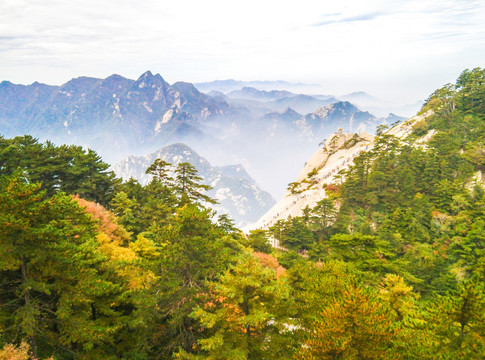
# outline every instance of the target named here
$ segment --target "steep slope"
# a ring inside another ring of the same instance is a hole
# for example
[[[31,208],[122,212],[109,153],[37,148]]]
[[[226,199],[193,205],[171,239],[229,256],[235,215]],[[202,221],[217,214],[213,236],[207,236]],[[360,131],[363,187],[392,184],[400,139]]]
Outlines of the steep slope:
[[[13,84],[6,81],[0,83],[0,133],[9,136],[28,134],[59,143],[74,143],[94,148],[106,158],[114,160],[119,152],[130,153],[140,147],[144,148],[176,141],[207,137],[199,123],[234,114],[233,108],[222,99],[215,99],[199,92],[193,85],[185,83],[177,83],[172,86],[159,75],[147,71],[136,80],[130,80],[118,75],[112,75],[105,79],[83,77],[75,78],[60,86],[50,86],[36,83],[26,86]]]
[[[374,136],[366,132],[358,134],[340,131],[335,133],[325,141],[325,145],[316,152],[305,165],[298,176],[295,182],[289,184],[288,189],[284,197],[255,223],[245,228],[245,230],[256,229],[266,229],[279,220],[302,215],[303,209],[307,206],[311,208],[320,200],[327,197],[326,186],[333,184],[339,184],[344,180],[339,172],[353,164],[353,159],[362,152],[371,150],[374,145]],[[412,118],[389,129],[386,133],[404,139],[410,135],[415,125],[432,114],[428,112]],[[417,143],[424,143],[435,133],[429,132]]]
[[[243,89],[245,99],[231,99],[218,93],[213,97],[202,93],[191,83],[179,82],[170,85],[161,76],[147,71],[134,81],[115,74],[105,79],[83,77],[75,78],[61,86],[49,86],[36,83],[28,86],[15,85],[7,82],[0,83],[0,134],[8,137],[29,134],[42,140],[50,140],[57,144],[74,144],[94,149],[108,162],[113,164],[130,155],[142,155],[156,150],[165,145],[178,142],[187,144],[214,163],[242,163],[262,186],[272,192],[273,196],[281,196],[291,176],[300,169],[301,165],[315,150],[318,144],[339,127],[347,131],[365,130],[372,132],[380,120],[347,102],[326,103],[336,101],[326,96],[308,96],[280,90],[263,91],[250,86]],[[279,83],[262,83],[276,87]],[[274,154],[280,154],[276,160]]]
[[[261,190],[241,165],[236,165],[220,167],[214,167],[206,160],[189,147],[183,144],[174,144],[165,147],[156,152],[143,156],[131,156],[114,165],[112,169],[117,176],[127,180],[132,177],[146,185],[151,179],[150,175],[145,174],[146,169],[158,158],[176,165],[182,162],[188,162],[195,166],[204,183],[214,187],[207,194],[216,200],[220,203],[211,207],[220,214],[225,213],[235,220],[238,226],[244,226],[255,221],[276,202],[269,193]]]
[[[340,127],[348,131],[359,131],[371,128],[374,130],[381,120],[377,118],[373,115],[366,111],[362,111],[350,102],[345,101],[343,102],[336,102],[324,107],[322,107],[309,114],[305,115],[301,120],[300,126],[303,128],[309,126],[314,132],[318,132],[321,128],[331,128],[336,129]]]
[[[302,115],[291,109],[286,109],[282,112],[270,112],[258,118],[245,118],[243,122],[238,119],[226,121],[221,127],[227,130],[223,133],[225,142],[230,145],[229,153],[236,153],[241,157],[235,162],[243,162],[253,175],[264,188],[270,190],[275,198],[283,195],[287,184],[296,172],[300,171],[302,163],[314,153],[320,143],[340,127],[345,131],[363,131],[374,132],[376,128],[383,120],[361,110],[347,102],[339,102],[319,109],[307,115]]]

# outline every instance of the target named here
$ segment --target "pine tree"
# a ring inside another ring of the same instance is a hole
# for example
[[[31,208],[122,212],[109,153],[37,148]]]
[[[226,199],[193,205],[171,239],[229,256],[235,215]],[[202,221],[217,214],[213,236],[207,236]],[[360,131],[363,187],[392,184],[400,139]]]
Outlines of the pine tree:
[[[217,201],[204,194],[203,191],[207,191],[212,189],[212,186],[200,184],[200,180],[204,180],[199,176],[198,177],[196,168],[188,162],[182,162],[184,163],[179,163],[175,171],[176,176],[175,181],[175,188],[179,197],[180,204],[185,204],[189,202],[205,202],[213,204],[217,203]]]
[[[312,209],[311,213],[313,215],[311,219],[317,232],[319,241],[328,240],[330,236],[330,227],[334,222],[336,218],[337,214],[337,210],[332,200],[326,198],[317,202],[316,206]]]
[[[157,278],[157,282],[151,290],[153,299],[153,308],[149,309],[151,326],[155,329],[151,337],[152,341],[151,345],[153,350],[164,347],[167,357],[179,348],[191,352],[197,341],[200,330],[195,325],[195,321],[190,315],[193,310],[203,300],[197,295],[207,291],[207,281],[213,281],[223,274],[233,260],[235,255],[241,251],[242,246],[229,235],[224,234],[221,228],[211,221],[211,211],[189,203],[180,208],[176,209],[175,215],[171,217],[169,223],[151,234],[155,246],[160,249],[160,256],[154,258],[150,261],[152,265],[151,269]],[[151,352],[151,358],[165,358]]]
[[[68,197],[61,193],[50,199],[46,199],[45,192],[40,190],[40,184],[30,183],[18,173],[2,178],[0,184],[0,267],[2,283],[2,303],[5,304],[2,319],[3,329],[10,329],[7,334],[13,339],[17,333],[27,339],[35,355],[47,345],[52,346],[58,342],[59,316],[58,310],[64,293],[69,292],[79,275],[79,262],[92,261],[91,249],[95,246],[94,239],[94,227],[88,216]]]
[[[313,325],[309,337],[301,351],[298,358],[303,359],[353,359],[357,360],[394,359],[401,358],[400,354],[392,350],[392,343],[399,331],[393,328],[394,317],[387,306],[379,301],[372,293],[356,286],[348,286],[342,293],[342,297],[337,299],[322,311],[321,316]]]
[[[256,259],[249,254],[244,254],[239,257],[236,264],[227,271],[218,282],[212,284],[205,304],[196,308],[192,315],[199,321],[201,326],[208,329],[210,336],[198,341],[201,352],[201,358],[216,359],[246,359],[250,360],[263,359],[278,359],[289,358],[291,354],[290,342],[284,339],[290,321],[286,314],[290,304],[289,290],[283,279],[277,280],[274,271],[263,267]]]
[[[167,186],[171,186],[173,179],[170,175],[172,164],[161,159],[157,158],[147,169],[145,173],[152,175],[155,180]]]

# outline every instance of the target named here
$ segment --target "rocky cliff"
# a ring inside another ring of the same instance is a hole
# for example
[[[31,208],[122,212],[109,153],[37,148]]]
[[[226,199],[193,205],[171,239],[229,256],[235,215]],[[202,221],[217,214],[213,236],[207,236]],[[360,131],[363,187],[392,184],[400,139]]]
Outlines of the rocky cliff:
[[[286,194],[265,214],[255,223],[245,228],[246,232],[252,229],[266,229],[273,225],[276,221],[290,217],[301,216],[305,206],[314,207],[319,200],[327,197],[325,188],[332,184],[339,184],[344,179],[340,172],[353,164],[353,159],[363,151],[369,151],[373,148],[375,137],[367,132],[353,133],[338,131],[326,139],[324,146],[315,152],[313,156],[308,160],[298,176],[295,182],[289,184]],[[412,132],[413,126],[424,118],[430,115],[430,112],[410,118],[406,121],[396,125],[384,133],[404,139]],[[423,145],[435,133],[431,131],[416,142]]]

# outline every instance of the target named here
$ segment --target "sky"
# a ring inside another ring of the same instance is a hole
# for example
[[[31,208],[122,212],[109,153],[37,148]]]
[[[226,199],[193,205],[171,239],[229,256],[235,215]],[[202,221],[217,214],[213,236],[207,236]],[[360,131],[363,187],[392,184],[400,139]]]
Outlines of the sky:
[[[146,69],[159,74],[171,84],[177,81],[202,82],[219,79],[256,80],[278,80],[319,84],[323,94],[341,95],[355,91],[365,91],[374,96],[404,104],[426,98],[435,89],[455,80],[465,68],[485,67],[485,0],[337,0],[243,0],[173,0],[0,0],[0,79],[22,84],[29,84],[35,81],[58,85],[78,76],[106,77],[114,73],[136,80]]]

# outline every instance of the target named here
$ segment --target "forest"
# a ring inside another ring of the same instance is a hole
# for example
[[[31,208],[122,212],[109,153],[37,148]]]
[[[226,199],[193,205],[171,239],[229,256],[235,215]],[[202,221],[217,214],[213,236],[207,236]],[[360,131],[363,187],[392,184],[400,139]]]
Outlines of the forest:
[[[359,155],[348,169],[342,170],[340,182],[327,187],[328,196],[300,216],[278,221],[267,231],[257,229],[245,235],[228,216],[216,216],[207,205],[214,201],[204,194],[208,189],[190,163],[174,165],[158,159],[146,170],[154,179],[144,187],[134,179],[122,183],[94,151],[72,146],[43,143],[28,135],[0,141],[0,359],[108,359],[140,360],[155,359],[479,359],[485,358],[485,186],[485,69],[464,70],[454,84],[447,84],[430,95],[420,112],[433,113],[415,126],[407,139],[393,137],[380,127],[374,148]],[[284,249],[274,249],[267,243],[270,237],[278,239]],[[425,144],[419,140],[432,131],[434,135]]]

